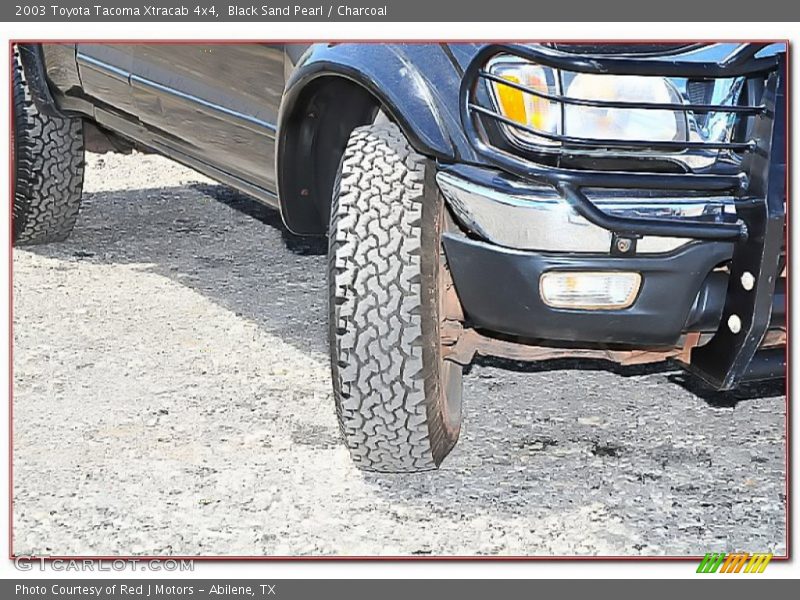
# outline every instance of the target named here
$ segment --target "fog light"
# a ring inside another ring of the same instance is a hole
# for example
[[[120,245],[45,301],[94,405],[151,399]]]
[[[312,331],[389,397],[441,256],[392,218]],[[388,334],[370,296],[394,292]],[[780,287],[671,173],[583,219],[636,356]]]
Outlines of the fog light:
[[[550,271],[542,274],[540,280],[540,294],[544,303],[555,308],[606,310],[627,308],[634,302],[641,284],[641,274],[633,272],[596,272]]]

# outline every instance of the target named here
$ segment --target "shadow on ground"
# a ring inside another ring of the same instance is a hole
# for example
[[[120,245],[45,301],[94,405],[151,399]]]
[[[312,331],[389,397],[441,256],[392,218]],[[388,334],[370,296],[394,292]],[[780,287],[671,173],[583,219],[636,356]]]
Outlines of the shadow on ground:
[[[52,257],[67,253],[67,258],[100,262],[152,262],[154,271],[188,285],[229,309],[262,326],[271,333],[279,332],[300,349],[326,352],[326,267],[327,241],[324,237],[296,236],[286,229],[278,212],[227,186],[215,184],[195,183],[185,187],[85,194],[79,226],[68,244],[27,248]],[[664,374],[665,385],[677,385],[706,401],[711,407],[728,408],[752,399],[785,395],[785,380],[747,384],[732,392],[716,392],[671,362],[626,366],[603,360],[561,359],[531,363],[488,357],[478,357],[474,366],[485,366],[523,373],[542,373],[554,371],[588,372],[603,371],[624,377]],[[204,278],[204,273],[227,268],[230,274],[221,285],[214,284],[219,274]],[[234,210],[225,212],[202,208],[210,200]],[[248,235],[237,233],[237,227],[249,227]],[[280,238],[283,247],[276,247],[272,240]],[[290,289],[295,294],[288,303],[287,293]]]

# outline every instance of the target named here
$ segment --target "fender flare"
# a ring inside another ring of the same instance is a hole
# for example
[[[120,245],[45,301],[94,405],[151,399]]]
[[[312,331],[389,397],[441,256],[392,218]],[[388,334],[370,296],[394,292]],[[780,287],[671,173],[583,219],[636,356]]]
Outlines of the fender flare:
[[[39,112],[47,116],[63,118],[66,116],[58,107],[51,92],[47,78],[42,48],[41,44],[19,44],[17,47],[27,86],[30,91],[33,102]]]
[[[276,157],[277,188],[283,220],[289,229],[296,233],[323,233],[318,228],[310,227],[294,215],[292,203],[302,203],[288,178],[288,162],[298,157],[287,156],[288,140],[294,132],[289,123],[297,120],[296,110],[302,109],[299,100],[311,84],[320,82],[320,78],[343,79],[365,90],[401,129],[417,152],[437,160],[452,162],[470,150],[462,131],[457,102],[461,73],[439,44],[315,44],[305,51],[288,79],[279,112]]]

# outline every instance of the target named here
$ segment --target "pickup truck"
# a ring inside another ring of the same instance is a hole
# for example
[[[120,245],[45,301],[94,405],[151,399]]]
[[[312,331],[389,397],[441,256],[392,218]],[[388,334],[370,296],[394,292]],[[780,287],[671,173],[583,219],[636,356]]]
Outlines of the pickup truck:
[[[343,440],[359,468],[385,472],[411,472],[437,468],[456,443],[462,425],[462,375],[477,354],[533,362],[565,357],[599,359],[624,364],[675,361],[716,390],[729,390],[747,381],[784,377],[786,366],[787,43],[776,41],[752,43],[348,43],[272,44],[266,43],[16,44],[13,59],[13,239],[15,244],[58,242],[70,234],[80,209],[85,151],[105,147],[159,152],[279,210],[290,232],[328,237],[329,325],[333,395]]]

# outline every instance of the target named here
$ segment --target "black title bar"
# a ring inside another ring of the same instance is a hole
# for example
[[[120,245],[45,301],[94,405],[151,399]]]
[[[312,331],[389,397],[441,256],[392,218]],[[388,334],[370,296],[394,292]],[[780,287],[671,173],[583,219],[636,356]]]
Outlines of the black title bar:
[[[722,2],[687,0],[671,0],[667,2],[643,2],[639,0],[602,0],[595,2],[570,2],[503,0],[471,0],[432,2],[428,0],[352,0],[344,2],[326,2],[310,0],[289,2],[240,2],[205,0],[152,0],[148,2],[125,0],[62,0],[18,1],[0,4],[0,13],[3,22],[44,22],[95,21],[99,22],[156,21],[184,22],[211,21],[239,22],[302,21],[440,22],[565,21],[682,21],[721,22],[800,21],[800,3],[783,0],[761,0],[757,2],[737,0]],[[724,37],[724,28],[714,27],[708,30],[708,38]]]

